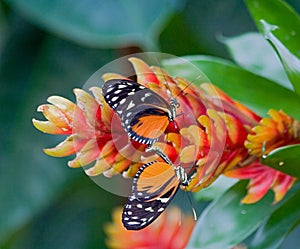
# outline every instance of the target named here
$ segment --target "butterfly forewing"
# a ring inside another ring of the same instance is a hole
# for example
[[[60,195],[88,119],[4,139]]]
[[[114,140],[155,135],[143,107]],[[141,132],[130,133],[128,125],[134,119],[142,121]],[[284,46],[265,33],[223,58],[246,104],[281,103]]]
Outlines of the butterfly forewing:
[[[167,101],[153,91],[133,81],[128,80],[114,79],[115,80],[110,80],[104,83],[102,90],[105,101],[113,108],[120,118],[123,126],[131,138],[139,142],[146,144],[151,144],[157,140],[157,138],[163,134],[168,124],[170,119],[174,119],[171,116],[171,107]]]
[[[142,166],[135,176],[133,183],[131,196],[129,196],[128,201],[124,208],[122,217],[123,226],[129,230],[138,230],[147,226],[155,220],[165,209],[167,207],[177,191],[180,183],[175,173],[173,166],[164,162],[152,162]]]

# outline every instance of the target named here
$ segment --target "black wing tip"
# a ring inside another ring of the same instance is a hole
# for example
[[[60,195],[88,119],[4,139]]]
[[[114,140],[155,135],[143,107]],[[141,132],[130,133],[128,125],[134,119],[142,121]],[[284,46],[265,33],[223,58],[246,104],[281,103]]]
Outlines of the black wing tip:
[[[159,138],[154,138],[154,139],[141,136],[134,132],[131,128],[129,129],[128,129],[124,126],[126,131],[127,131],[129,137],[133,140],[139,143],[144,144],[151,146],[152,145],[159,140],[157,139]]]
[[[129,82],[131,83],[135,81],[128,79],[119,79],[115,78],[117,79],[110,79],[104,82],[103,86],[114,84],[118,84],[124,82]]]
[[[145,228],[151,224],[159,217],[161,213],[157,214],[156,217],[154,217],[150,220],[142,222],[140,221],[132,220],[132,219],[127,220],[125,219],[129,217],[125,215],[125,211],[123,209],[122,218],[122,223],[125,229],[128,230],[140,230]],[[133,224],[130,224],[131,223]]]

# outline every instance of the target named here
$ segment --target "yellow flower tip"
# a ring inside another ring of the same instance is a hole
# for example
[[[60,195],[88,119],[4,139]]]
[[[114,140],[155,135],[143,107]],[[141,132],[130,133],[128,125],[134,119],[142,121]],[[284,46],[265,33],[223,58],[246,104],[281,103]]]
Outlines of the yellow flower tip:
[[[101,174],[110,168],[111,166],[106,160],[105,158],[99,158],[93,166],[88,169],[85,170],[85,173],[90,176],[96,176]]]
[[[102,78],[104,81],[105,82],[112,79],[127,79],[129,78],[125,77],[122,75],[115,73],[106,73],[102,75]]]
[[[71,168],[78,168],[83,166],[85,165],[83,165],[78,161],[80,160],[75,159],[73,160],[68,162],[68,166]]]
[[[57,151],[55,148],[47,148],[43,149],[43,152],[48,155],[50,156],[57,157],[64,157],[64,155],[62,155],[58,152]]]
[[[68,129],[66,129],[60,128],[55,125],[52,123],[48,121],[43,121],[37,120],[34,118],[33,117],[32,122],[35,128],[45,133],[52,134],[64,134],[68,133]]]
[[[89,176],[93,176],[91,177],[96,176],[102,173],[100,170],[100,172],[96,169],[94,168],[96,167],[92,167],[90,168],[85,170],[85,173]]]
[[[102,93],[102,89],[98,87],[91,87],[89,90],[92,92],[95,98],[99,105],[103,106],[104,102],[106,105],[106,103],[103,97]]]
[[[141,163],[132,163],[128,169],[129,170],[124,171],[122,174],[123,177],[126,178],[133,178],[135,176],[139,169],[143,164]]]
[[[51,96],[46,100],[50,103],[62,110],[63,110],[67,117],[72,121],[74,110],[75,112],[76,106],[74,103],[67,99],[60,96]]]
[[[127,60],[130,61],[134,66],[147,69],[150,69],[150,67],[142,60],[136,57],[131,57]]]
[[[44,127],[44,126],[46,122],[49,123],[48,121],[43,121],[37,120],[34,118],[32,118],[32,122],[35,128],[43,132],[47,132],[45,131],[46,127]],[[57,128],[56,127],[52,125],[52,129],[53,127]]]
[[[120,172],[117,171],[113,168],[109,169],[107,171],[103,172],[103,175],[108,178],[110,178],[114,176],[119,174]]]
[[[85,91],[79,88],[75,88],[74,87],[73,92],[77,98],[81,96],[81,95],[84,96],[87,94]]]
[[[72,135],[68,137],[54,148],[44,149],[44,153],[45,153],[48,155],[56,157],[63,157],[71,155],[75,153],[76,153],[75,147],[74,144],[74,135],[73,137]]]
[[[241,201],[242,204],[253,204],[260,200],[261,198],[259,197],[254,193],[250,194],[247,194]]]
[[[52,106],[49,104],[41,104],[43,105],[39,105],[37,108],[37,111],[40,112],[44,113],[44,112],[49,110]]]

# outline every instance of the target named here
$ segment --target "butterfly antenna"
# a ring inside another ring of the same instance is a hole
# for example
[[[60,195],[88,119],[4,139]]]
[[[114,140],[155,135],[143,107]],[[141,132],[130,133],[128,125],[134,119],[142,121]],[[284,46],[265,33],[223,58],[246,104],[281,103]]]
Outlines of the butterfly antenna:
[[[199,76],[194,79],[193,81],[189,82],[190,83],[186,85],[176,96],[177,97],[181,95],[185,90],[186,89],[196,81],[202,77],[200,74]]]
[[[188,197],[189,202],[191,206],[192,211],[194,220],[196,221],[197,219],[197,214],[195,208],[194,209],[193,205],[190,195],[186,196]]]
[[[174,98],[171,91],[169,86],[168,83],[167,78],[166,78],[164,73],[163,72],[161,65],[156,57],[155,58],[155,59],[162,74],[164,78],[164,84],[167,90],[167,92],[171,99]]]
[[[168,83],[167,78],[166,78],[161,66],[157,58],[155,56],[155,59],[159,67],[164,78],[164,84],[166,88],[168,96],[169,96],[170,100],[170,104],[172,108],[172,117],[175,117],[176,115],[176,109],[180,107],[180,105],[176,98],[176,97],[173,96],[172,92]]]

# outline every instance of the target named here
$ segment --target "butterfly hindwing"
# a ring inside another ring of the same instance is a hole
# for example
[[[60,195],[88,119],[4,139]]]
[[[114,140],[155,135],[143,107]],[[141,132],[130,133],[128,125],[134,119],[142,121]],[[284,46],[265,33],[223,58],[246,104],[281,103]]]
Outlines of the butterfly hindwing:
[[[123,226],[129,230],[138,230],[147,226],[155,220],[165,209],[169,204],[179,188],[180,183],[178,178],[175,173],[173,166],[164,162],[152,162],[142,166],[136,175],[133,182],[132,191],[124,208],[122,216]]]
[[[121,123],[128,134],[131,138],[141,143],[147,144],[151,144],[157,140],[159,136],[163,134],[168,124],[170,119],[172,119],[171,114],[171,106],[166,100],[150,89],[140,84],[130,80],[118,79],[113,79],[105,82],[103,86],[102,91],[105,100],[121,119]]]

